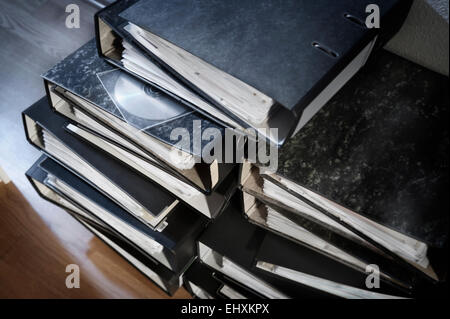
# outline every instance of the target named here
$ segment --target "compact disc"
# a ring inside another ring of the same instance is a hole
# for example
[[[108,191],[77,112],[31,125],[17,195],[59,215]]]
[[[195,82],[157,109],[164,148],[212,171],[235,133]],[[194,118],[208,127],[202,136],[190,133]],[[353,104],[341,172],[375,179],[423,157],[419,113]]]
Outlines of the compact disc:
[[[188,111],[188,109],[178,102],[167,95],[154,89],[150,86],[132,77],[127,74],[121,73],[118,77],[114,86],[113,97],[118,107],[132,115],[146,120],[155,121],[163,121],[177,116]]]

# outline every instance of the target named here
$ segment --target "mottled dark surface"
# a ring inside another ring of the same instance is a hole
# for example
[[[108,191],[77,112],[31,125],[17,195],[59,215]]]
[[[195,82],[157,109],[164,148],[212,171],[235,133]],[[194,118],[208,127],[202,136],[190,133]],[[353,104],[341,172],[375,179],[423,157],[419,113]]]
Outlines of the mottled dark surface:
[[[279,173],[355,211],[412,236],[417,237],[439,247],[447,240],[449,206],[448,193],[449,136],[447,127],[449,102],[448,79],[382,50],[375,61],[358,74],[293,138],[280,151]]]
[[[43,77],[65,89],[66,89],[95,104],[103,109],[120,118],[124,119],[121,113],[102,84],[98,76],[104,72],[117,69],[107,63],[97,55],[95,41],[91,40],[65,59],[57,64],[43,75]],[[193,121],[198,120],[196,127],[202,131],[207,128],[216,128],[223,132],[223,128],[193,112],[183,104],[173,99],[162,92],[158,92],[162,102],[165,100],[171,100],[171,103],[178,103],[181,107],[186,108],[186,115],[158,124],[152,123],[152,126],[143,130],[152,136],[170,145],[177,144],[178,140],[170,140],[170,134],[172,129],[180,127],[187,129],[191,136],[190,145],[178,144],[183,150],[199,155],[193,147]],[[136,120],[131,120],[127,114],[128,123],[139,129],[142,129],[140,122]],[[127,76],[129,76],[118,68],[116,72],[120,72]],[[206,145],[208,141],[202,141],[202,147]],[[149,109],[153,106],[149,104]]]
[[[324,86],[329,80],[330,73],[334,73],[355,49],[368,34],[372,32],[344,18],[345,13],[351,14],[365,22],[367,1],[355,0],[338,1],[320,0],[245,0],[171,0],[141,0],[119,15],[124,18],[153,32],[268,95],[290,109],[299,108],[299,114],[304,105],[299,101],[308,100],[316,86]],[[382,18],[399,1],[393,0],[371,1],[379,5]],[[313,47],[312,42],[317,42],[338,54],[336,58]],[[383,29],[390,25],[386,22],[382,23]]]

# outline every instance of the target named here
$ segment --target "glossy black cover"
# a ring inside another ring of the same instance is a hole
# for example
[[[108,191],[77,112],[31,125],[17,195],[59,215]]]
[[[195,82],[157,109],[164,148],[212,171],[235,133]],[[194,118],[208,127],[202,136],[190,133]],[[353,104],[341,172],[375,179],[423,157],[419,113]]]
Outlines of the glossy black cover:
[[[278,174],[297,183],[379,223],[439,248],[445,247],[448,240],[449,214],[448,180],[449,168],[449,140],[448,125],[449,107],[448,78],[440,75],[385,51],[380,51],[378,59],[354,77],[297,135],[284,145],[279,154]]]
[[[101,15],[108,18],[116,29],[120,28],[124,21],[129,21],[144,28],[182,48],[273,98],[299,117],[303,110],[326,86],[376,35],[381,34],[380,45],[400,27],[409,9],[410,1],[395,0],[375,1],[369,2],[379,6],[380,10],[381,29],[367,29],[364,24],[367,16],[366,10],[367,2],[359,0],[338,1],[326,0],[293,0],[280,2],[275,0],[251,1],[213,1],[177,0],[173,1],[153,0],[128,1],[124,0],[110,6],[111,10],[105,9]],[[319,50],[312,45],[315,41],[338,55],[332,56]],[[185,80],[183,81],[203,96],[208,98],[199,88]],[[358,20],[358,24],[345,18],[344,14],[349,14]],[[167,69],[183,80],[178,74],[166,65]],[[117,12],[119,7],[123,7],[122,12]],[[112,16],[118,13],[121,19]]]

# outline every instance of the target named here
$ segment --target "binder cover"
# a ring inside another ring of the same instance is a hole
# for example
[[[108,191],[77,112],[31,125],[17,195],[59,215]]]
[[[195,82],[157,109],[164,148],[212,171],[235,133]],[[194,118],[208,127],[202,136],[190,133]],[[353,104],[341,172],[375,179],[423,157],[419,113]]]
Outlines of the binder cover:
[[[429,247],[430,260],[437,273],[442,276],[446,271],[446,258],[440,257],[448,245],[449,201],[447,196],[449,163],[448,158],[449,142],[447,121],[448,117],[448,79],[394,55],[384,51],[373,65],[359,74],[331,100],[328,107],[322,111],[294,138],[279,151],[279,164],[277,173],[262,175],[294,195],[321,210],[325,215],[330,213],[311,202],[303,196],[282,185],[276,177],[280,176],[320,195],[378,223],[426,243]],[[352,227],[338,220],[346,227]],[[437,262],[433,264],[433,256]]]
[[[48,174],[39,166],[42,161],[50,160],[46,155],[42,155],[25,174],[37,192],[43,199],[47,200],[64,209],[71,215],[116,251],[157,285],[171,296],[180,286],[180,279],[179,275],[171,271],[161,264],[147,255],[143,253],[125,238],[116,233],[107,225],[87,211],[83,211],[83,216],[55,200],[59,195],[48,187],[44,192],[37,184],[44,185]],[[81,205],[71,201],[72,206],[81,209]]]
[[[42,139],[41,132],[37,129],[37,135],[32,136],[28,134],[37,128],[30,128],[30,120],[47,131],[67,147],[88,163],[90,167],[92,167],[113,183],[117,187],[126,193],[143,207],[153,216],[158,219],[160,214],[177,202],[177,199],[147,179],[129,169],[108,155],[98,150],[94,147],[86,143],[81,142],[78,138],[68,132],[65,127],[70,123],[67,119],[51,110],[48,106],[46,98],[43,98],[23,112],[24,124],[27,137],[30,143],[39,149],[41,148],[45,151]],[[86,182],[95,185],[95,181],[87,180],[88,177],[83,177]],[[66,168],[72,170],[71,166]],[[120,205],[123,203],[116,202]]]
[[[253,293],[242,286],[242,284],[236,282],[232,279],[216,271],[202,262],[197,260],[191,264],[188,270],[184,273],[183,278],[184,283],[192,295],[195,295],[193,284],[206,292],[210,296],[215,299],[237,299],[232,297],[237,296],[239,300],[244,298],[251,299],[261,298],[261,296]],[[228,289],[232,291],[232,295],[224,292],[224,289]]]
[[[342,73],[361,52],[371,53],[365,50],[375,38],[378,47],[383,45],[400,27],[409,10],[411,1],[375,1],[380,10],[380,29],[368,29],[365,24],[367,3],[358,0],[346,1],[285,1],[281,4],[276,1],[228,1],[222,2],[196,1],[122,0],[103,9],[96,15],[96,36],[100,54],[118,67],[123,67],[120,61],[120,52],[105,52],[109,48],[102,48],[102,40],[107,38],[108,43],[125,39],[197,93],[245,128],[251,125],[226,109],[220,101],[184,77],[165,61],[136,41],[123,28],[130,22],[151,32],[243,82],[274,100],[273,106],[270,110],[268,127],[279,127],[278,144],[283,144],[294,131],[298,131],[324,103],[313,106],[316,98],[323,99],[320,94],[330,88],[331,96],[349,77]],[[104,30],[102,22],[114,31],[112,35],[101,34]],[[362,62],[357,68],[364,64],[365,60],[361,56]],[[342,76],[333,84],[338,75]],[[353,74],[354,69],[346,71]]]
[[[54,161],[49,158],[40,163],[39,166],[48,173],[56,177],[72,188],[76,190],[85,197],[94,202],[106,210],[112,215],[118,218],[130,226],[135,230],[148,236],[164,246],[163,254],[168,260],[172,270],[177,271],[183,271],[196,255],[195,246],[195,240],[207,225],[207,218],[185,207],[179,207],[170,214],[166,220],[167,225],[162,232],[153,230],[131,216],[119,206],[85,182]],[[79,203],[82,207],[84,203]]]
[[[201,139],[204,131],[210,128],[218,131],[224,137],[224,128],[207,119],[167,94],[112,66],[98,57],[94,39],[91,40],[42,75],[45,81],[45,85],[51,106],[57,110],[55,106],[59,99],[63,98],[74,106],[80,108],[80,103],[61,94],[54,89],[55,86],[67,91],[92,104],[100,110],[109,113],[152,138],[171,147],[179,148],[184,152],[191,154],[197,158],[201,158],[203,148],[210,143],[210,139]],[[218,163],[218,181],[214,182],[209,169],[210,164],[202,163],[195,164],[193,169],[200,175],[201,181],[193,180],[186,176],[189,172],[178,168],[155,150],[148,150],[137,142],[120,134],[141,150],[159,162],[170,172],[179,178],[184,180],[206,194],[210,193],[230,172],[234,168],[233,164]],[[171,131],[177,128],[186,129],[190,135],[189,143],[179,143],[179,137],[171,138]],[[108,127],[107,121],[93,114],[87,113],[98,122]],[[193,134],[200,134],[200,147],[194,146],[196,136]]]
[[[294,243],[281,237],[271,233],[267,233],[255,258],[258,261],[266,262],[293,270],[312,276],[328,280],[332,282],[376,293],[402,297],[406,295],[401,291],[380,281],[380,288],[368,289],[366,285],[366,280],[369,274],[362,273],[318,253],[313,250]],[[275,277],[283,278],[275,275]]]
[[[348,263],[348,261],[340,259],[338,256],[332,256],[325,250],[315,248],[297,238],[294,238],[286,234],[270,228],[266,221],[261,219],[261,216],[254,216],[246,211],[243,206],[244,217],[253,223],[277,235],[285,238],[299,245],[305,246],[311,249],[315,249],[319,252],[339,262],[354,268],[360,272],[364,272],[367,265],[374,264],[378,265],[382,271],[387,277],[381,276],[381,280],[402,290],[406,293],[411,293],[411,289],[418,284],[419,279],[415,273],[405,266],[395,262],[390,258],[374,247],[361,242],[356,242],[346,235],[330,229],[326,225],[316,221],[313,221],[299,214],[279,206],[271,201],[266,201],[258,197],[254,205],[259,206],[264,205],[273,209],[289,220],[303,228],[320,239],[346,253],[357,260],[364,265],[362,268]],[[243,204],[245,193],[247,190],[243,190],[240,194]]]
[[[308,287],[292,283],[286,280],[281,280],[255,267],[255,260],[261,244],[267,232],[261,228],[248,222],[243,216],[239,208],[238,197],[234,197],[233,200],[224,212],[215,220],[210,225],[198,240],[201,244],[205,245],[221,255],[224,256],[274,288],[292,298],[330,298],[327,294]],[[250,292],[255,293],[250,287],[246,287]],[[245,286],[247,283],[240,283]]]
[[[36,135],[37,143],[28,136],[30,128],[33,124],[28,124],[27,119],[35,122],[40,126],[47,130],[86,161],[93,167],[100,172],[133,198],[141,205],[157,216],[167,207],[173,206],[172,203],[178,202],[178,199],[153,181],[126,166],[110,155],[87,143],[66,129],[66,126],[72,122],[63,116],[53,112],[48,106],[45,99],[42,99],[24,112],[24,122],[29,142],[39,148],[43,148],[43,144],[39,142],[39,136]],[[220,211],[222,206],[225,205],[236,184],[236,173],[228,175],[226,180],[219,185],[215,193],[221,200],[216,203],[210,204],[211,211],[201,211],[210,218],[216,216]],[[94,186],[96,181],[86,181]]]

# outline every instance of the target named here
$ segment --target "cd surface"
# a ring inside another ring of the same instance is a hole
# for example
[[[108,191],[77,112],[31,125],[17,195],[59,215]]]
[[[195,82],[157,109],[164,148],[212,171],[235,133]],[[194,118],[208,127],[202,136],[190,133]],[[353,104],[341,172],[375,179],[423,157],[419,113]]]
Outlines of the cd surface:
[[[139,117],[144,120],[157,121],[164,121],[180,115],[188,111],[188,109],[178,102],[165,94],[154,89],[150,86],[128,75],[121,72],[117,79],[112,93],[113,97],[117,104],[117,107],[133,116]]]

